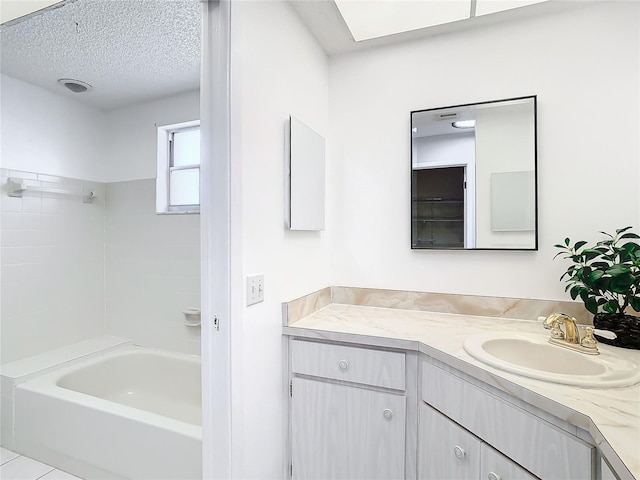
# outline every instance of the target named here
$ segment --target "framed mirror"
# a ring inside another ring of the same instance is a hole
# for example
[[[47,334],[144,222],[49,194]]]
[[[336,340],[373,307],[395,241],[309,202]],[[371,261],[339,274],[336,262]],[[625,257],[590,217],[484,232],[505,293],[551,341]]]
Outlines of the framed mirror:
[[[411,248],[418,249],[537,250],[537,194],[536,95],[415,111],[411,113]]]

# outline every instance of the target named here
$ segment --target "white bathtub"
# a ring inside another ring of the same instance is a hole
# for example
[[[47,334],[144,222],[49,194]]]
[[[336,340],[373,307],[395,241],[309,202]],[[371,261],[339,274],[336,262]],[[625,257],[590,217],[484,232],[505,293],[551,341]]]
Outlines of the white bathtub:
[[[134,346],[130,346],[38,376],[15,387],[14,436],[16,450],[84,478],[174,479],[181,480],[201,478],[201,393],[199,357]]]

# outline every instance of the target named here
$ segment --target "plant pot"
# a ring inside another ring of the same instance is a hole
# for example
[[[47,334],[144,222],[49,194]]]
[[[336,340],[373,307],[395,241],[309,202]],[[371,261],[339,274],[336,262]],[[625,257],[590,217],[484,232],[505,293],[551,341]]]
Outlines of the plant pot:
[[[603,313],[599,313],[594,316],[593,322],[595,329],[607,330],[615,333],[618,338],[611,340],[596,335],[599,342],[617,347],[633,349],[640,349],[640,317],[629,315]]]

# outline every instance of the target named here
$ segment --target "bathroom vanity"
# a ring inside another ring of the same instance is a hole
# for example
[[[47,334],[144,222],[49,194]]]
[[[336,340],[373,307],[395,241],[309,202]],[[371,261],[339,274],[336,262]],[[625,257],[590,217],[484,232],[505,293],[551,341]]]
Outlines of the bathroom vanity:
[[[640,479],[640,418],[640,389],[639,385],[603,389],[572,386],[524,377],[483,364],[466,353],[463,347],[465,338],[493,331],[509,334],[546,335],[539,321],[524,320],[557,311],[581,312],[574,303],[453,296],[332,287],[284,305],[286,343],[288,350],[289,407],[288,472],[293,479],[484,479],[493,480],[526,479],[563,480]],[[626,361],[640,363],[640,352],[623,352]]]

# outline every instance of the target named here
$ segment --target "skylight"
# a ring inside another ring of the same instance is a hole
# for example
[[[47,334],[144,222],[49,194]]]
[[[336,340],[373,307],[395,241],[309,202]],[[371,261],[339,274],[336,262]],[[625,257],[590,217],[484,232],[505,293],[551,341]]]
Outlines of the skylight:
[[[469,18],[471,5],[471,0],[441,0],[413,1],[401,0],[391,1],[369,0],[334,0],[337,6],[355,40],[360,41],[423,28],[452,22]]]
[[[549,0],[334,0],[348,28],[356,42],[435,26],[512,9],[543,2]]]
[[[476,7],[475,16],[479,16],[503,11],[521,7],[544,2],[549,0],[477,0]]]

